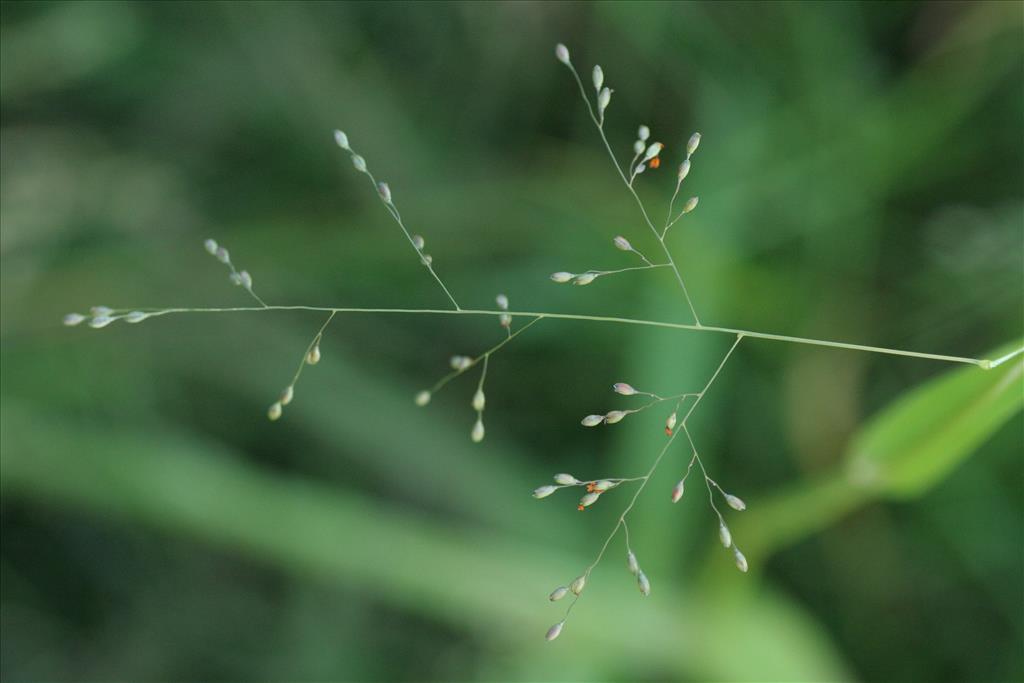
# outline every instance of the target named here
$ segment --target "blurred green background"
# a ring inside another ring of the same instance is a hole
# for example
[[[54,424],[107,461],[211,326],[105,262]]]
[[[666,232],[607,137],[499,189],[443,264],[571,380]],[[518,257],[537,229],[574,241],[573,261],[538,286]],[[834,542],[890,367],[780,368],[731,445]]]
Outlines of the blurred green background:
[[[337,318],[280,423],[268,423],[264,410],[286,383],[322,315],[293,313],[174,316],[97,331],[60,327],[62,314],[92,306],[249,305],[200,243],[217,237],[273,303],[436,308],[446,302],[365,183],[330,138],[340,126],[392,191],[412,230],[424,235],[438,271],[465,306],[490,307],[500,291],[518,308],[689,321],[669,272],[628,273],[580,288],[550,284],[548,273],[634,265],[609,242],[620,232],[648,253],[655,245],[605,155],[553,44],[565,41],[584,75],[599,60],[615,93],[605,125],[615,149],[625,155],[641,122],[666,144],[666,165],[637,183],[654,214],[663,216],[683,142],[696,129],[704,136],[686,185],[702,202],[669,239],[705,323],[975,357],[1021,342],[1024,312],[1024,11],[1022,3],[3,3],[0,36],[2,115],[2,554],[0,672],[5,680],[816,681],[1015,681],[1024,679],[1024,486],[1020,362],[994,370],[753,340],[742,344],[691,422],[713,476],[750,506],[727,516],[753,567],[742,577],[716,542],[715,520],[697,488],[674,507],[667,497],[687,458],[678,441],[630,517],[633,545],[654,587],[640,599],[616,538],[558,642],[541,638],[563,611],[545,596],[589,564],[629,495],[614,491],[582,515],[566,491],[538,503],[528,493],[560,470],[584,477],[642,474],[663,442],[661,412],[649,411],[608,429],[579,428],[581,415],[630,405],[608,389],[617,380],[664,394],[699,389],[730,342],[717,335],[555,321],[539,323],[491,361],[485,442],[469,443],[475,374],[453,384],[422,410],[410,398],[445,372],[449,354],[481,352],[504,334],[493,319],[349,315]]]

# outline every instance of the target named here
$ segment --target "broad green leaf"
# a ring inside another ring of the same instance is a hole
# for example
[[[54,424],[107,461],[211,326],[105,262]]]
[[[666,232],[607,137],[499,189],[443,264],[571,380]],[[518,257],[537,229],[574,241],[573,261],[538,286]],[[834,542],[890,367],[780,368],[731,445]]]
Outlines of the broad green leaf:
[[[918,495],[940,481],[1021,408],[1024,403],[1024,358],[1017,358],[990,370],[966,367],[950,371],[911,391],[873,418],[854,441],[847,455],[847,473],[851,483],[898,497]],[[1019,348],[1018,342],[992,352],[988,357],[995,358]]]
[[[879,495],[906,497],[917,495],[937,483],[1020,410],[1024,397],[1021,380],[1024,360],[1015,359],[988,371],[974,366],[952,369],[919,387],[910,390],[871,419],[848,446],[844,468],[832,470],[812,480],[799,482],[756,502],[757,515],[746,515],[732,524],[734,536],[746,539],[745,553],[755,568],[765,557],[825,528]],[[990,353],[988,358],[996,358],[1021,346],[1011,344]]]

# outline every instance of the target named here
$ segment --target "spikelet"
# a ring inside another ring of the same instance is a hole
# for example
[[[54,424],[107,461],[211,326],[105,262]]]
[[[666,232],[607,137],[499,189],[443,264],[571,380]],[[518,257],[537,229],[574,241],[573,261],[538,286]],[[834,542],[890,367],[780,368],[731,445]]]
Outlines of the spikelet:
[[[697,149],[699,145],[701,139],[701,135],[699,132],[695,132],[689,139],[686,147],[687,157],[691,156]]]
[[[675,427],[677,423],[677,415],[674,411],[666,420],[665,427],[665,432],[667,436],[672,436]]]
[[[728,505],[735,510],[739,511],[743,511],[746,509],[746,505],[744,501],[738,497],[734,495],[730,494],[725,494],[725,498]]]
[[[594,281],[598,277],[597,273],[588,272],[583,274],[577,275],[573,281],[573,284],[581,286],[587,285]]]
[[[604,416],[606,424],[614,424],[620,422],[628,413],[625,411],[614,410],[609,412]]]
[[[559,487],[552,485],[545,485],[540,487],[539,487],[533,491],[532,496],[537,499],[541,499],[546,497],[550,495],[556,491]]]
[[[729,548],[732,544],[732,539],[731,534],[728,528],[723,521],[721,522],[719,532],[720,540],[722,544],[725,548]]]
[[[150,315],[141,311],[132,311],[124,316],[125,322],[132,323],[137,323],[141,322],[147,318]]]
[[[642,570],[637,572],[637,579],[638,585],[641,595],[645,597],[650,595],[651,589],[650,583],[645,573]]]
[[[740,550],[734,546],[733,550],[735,563],[737,567],[741,572],[746,573],[748,570],[748,564],[746,558]]]
[[[684,493],[685,487],[685,480],[681,480],[672,488],[671,499],[672,503],[677,503],[682,497]]]
[[[484,439],[485,433],[485,429],[482,420],[478,418],[471,431],[471,440],[475,443],[480,443]]]
[[[680,164],[677,175],[678,182],[681,183],[685,179],[688,174],[690,170],[691,165],[689,159],[686,159]]]
[[[645,162],[659,155],[663,148],[663,144],[659,142],[654,142],[648,146],[644,156],[641,161]]]
[[[598,110],[602,117],[605,109],[607,108],[610,103],[611,96],[613,91],[609,88],[605,87],[600,92],[598,98]]]

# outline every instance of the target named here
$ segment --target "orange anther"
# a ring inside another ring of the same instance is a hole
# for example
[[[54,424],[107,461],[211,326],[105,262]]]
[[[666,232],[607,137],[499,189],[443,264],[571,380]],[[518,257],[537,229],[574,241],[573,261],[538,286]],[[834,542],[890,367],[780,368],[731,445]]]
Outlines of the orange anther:
[[[653,157],[649,162],[649,167],[653,169],[657,169],[660,165],[660,158],[658,157]]]

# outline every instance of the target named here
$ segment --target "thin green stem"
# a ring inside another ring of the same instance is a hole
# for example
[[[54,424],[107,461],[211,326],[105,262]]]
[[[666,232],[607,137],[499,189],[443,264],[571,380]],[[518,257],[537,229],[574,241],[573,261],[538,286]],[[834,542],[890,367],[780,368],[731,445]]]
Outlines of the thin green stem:
[[[654,397],[653,400],[638,408],[622,410],[622,412],[629,414],[639,413],[640,412],[667,401],[676,400],[681,403],[683,399],[691,397],[698,397],[701,395],[695,392],[691,392],[665,397],[650,395]],[[637,396],[641,394],[641,392],[637,392]],[[677,403],[677,409],[679,404]]]
[[[581,274],[592,274],[599,277],[633,271],[647,270],[657,268],[661,268],[670,267],[670,264],[653,264],[648,261],[647,265],[627,267],[613,270],[589,270]],[[641,254],[640,256],[646,261],[648,260]]]
[[[682,424],[682,429],[691,447],[693,454],[684,479],[688,476],[695,460],[702,473],[709,496],[709,503],[719,520],[720,524],[725,525],[724,518],[720,511],[715,504],[712,487],[713,484],[724,495],[726,494],[717,483],[710,478],[697,450],[691,435],[688,430],[688,426],[685,420]]]
[[[489,364],[490,353],[483,356],[483,366],[477,389],[478,392],[483,392]],[[476,409],[478,421],[482,421],[482,416],[485,408],[481,408],[477,410]],[[507,339],[503,341],[508,341]]]
[[[732,328],[621,317],[547,312],[474,309],[418,309],[396,308],[331,307],[297,305],[271,305],[264,307],[181,307],[161,309],[116,309],[121,310],[140,310],[154,317],[171,314],[294,311],[377,314],[495,316],[506,314],[515,317],[527,317],[633,325],[734,335],[790,343],[843,349],[857,351],[973,365],[985,369],[993,368],[1023,353],[1022,348],[995,360],[964,357],[801,337]]]
[[[742,332],[738,332],[736,339],[705,386],[699,393],[696,400],[681,421],[685,424],[687,420],[694,411],[718,376],[735,349],[746,334]]]
[[[311,351],[321,340],[326,329],[338,312],[332,310],[328,317],[311,341],[307,347],[301,359],[297,369],[289,386],[294,387],[297,383],[301,375],[302,371],[307,364],[307,360]]]
[[[666,234],[672,222],[671,219],[675,200],[679,193],[682,181],[679,181],[671,198],[666,219],[665,225],[660,235],[659,239],[664,240]]]
[[[538,315],[531,321],[523,325],[515,331],[510,333],[507,337],[487,350],[483,352],[471,360],[465,367],[454,370],[443,377],[429,389],[430,394],[434,394],[442,388],[449,382],[467,371],[476,365],[482,360],[486,362],[490,355],[496,352],[523,332],[542,319],[545,315]],[[486,364],[484,374],[481,378],[481,388],[486,372]],[[453,313],[456,311],[448,311],[447,312]]]
[[[990,369],[998,366],[1015,357],[1024,353],[1024,347],[1022,347],[994,360],[988,361],[981,361],[983,368]]]

